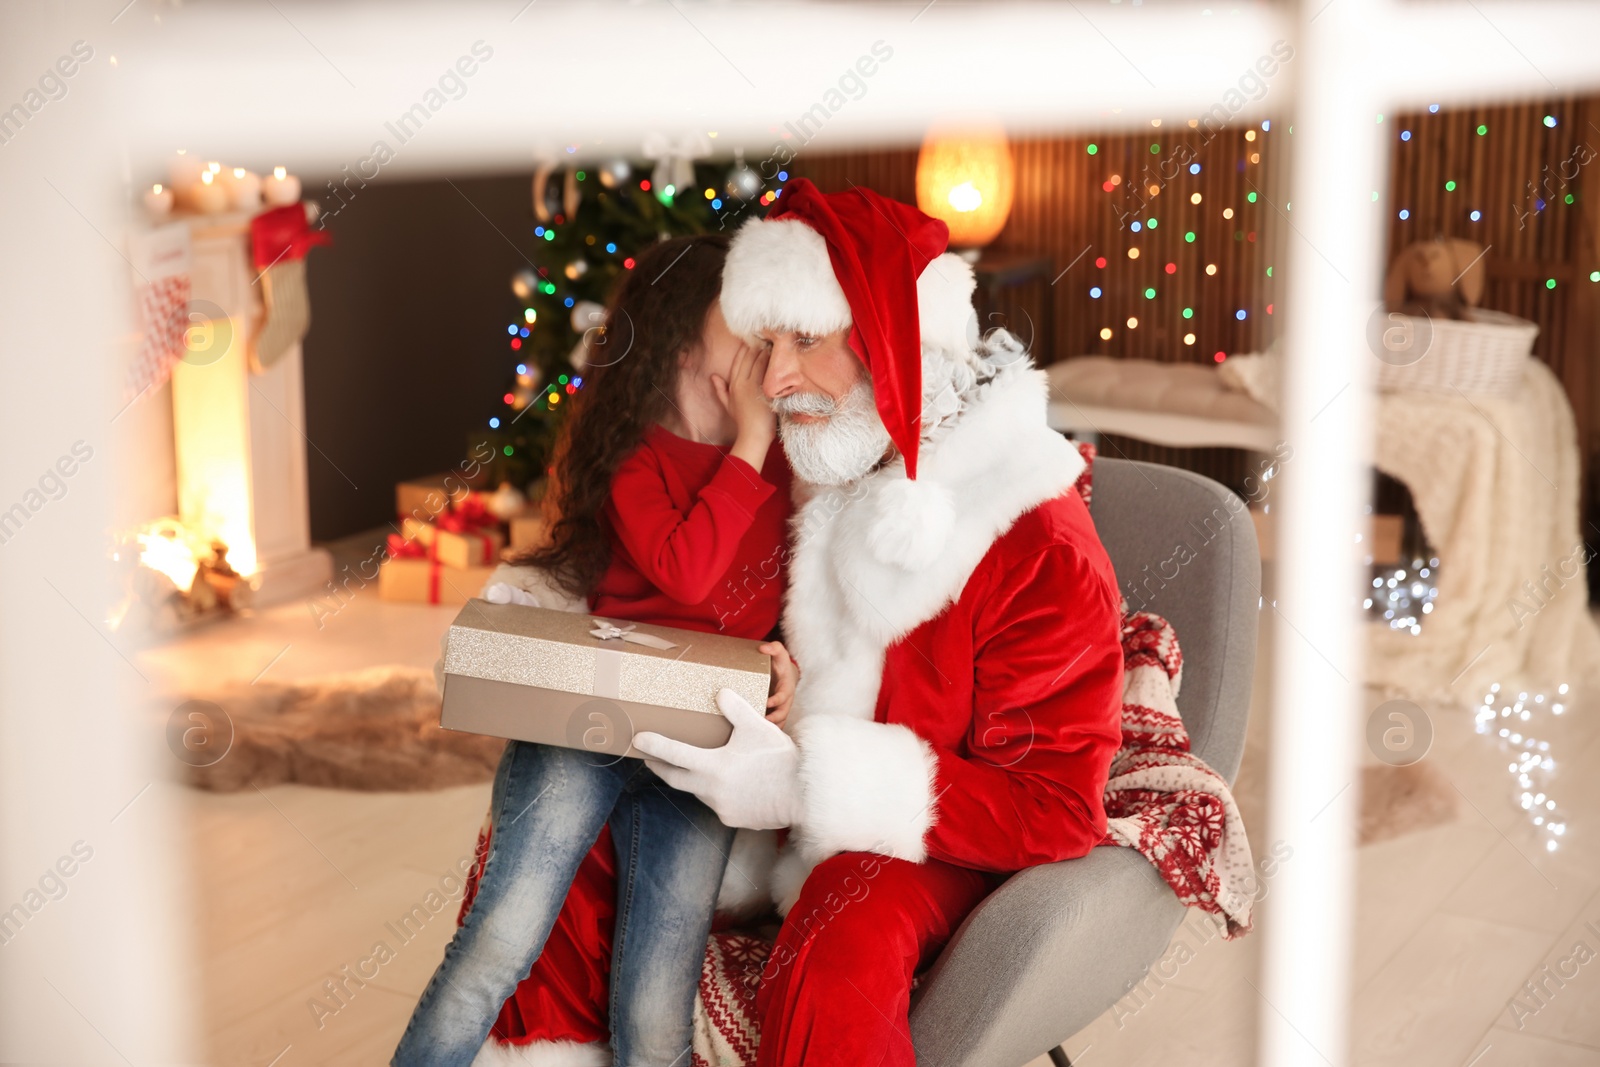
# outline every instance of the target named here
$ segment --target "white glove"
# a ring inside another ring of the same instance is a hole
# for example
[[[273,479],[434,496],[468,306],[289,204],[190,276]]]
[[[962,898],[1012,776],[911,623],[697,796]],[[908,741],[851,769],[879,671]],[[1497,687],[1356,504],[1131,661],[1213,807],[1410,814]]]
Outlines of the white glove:
[[[668,785],[697,796],[730,828],[773,829],[795,824],[801,811],[798,775],[799,751],[791,738],[730,689],[722,688],[717,697],[718,707],[734,727],[727,745],[717,749],[706,749],[678,742],[656,733],[644,732],[633,737],[633,748],[647,757],[646,763]]]
[[[495,604],[514,604],[533,607],[540,607],[538,599],[531,593],[521,588],[505,582],[498,582],[488,586],[483,593],[483,599]]]

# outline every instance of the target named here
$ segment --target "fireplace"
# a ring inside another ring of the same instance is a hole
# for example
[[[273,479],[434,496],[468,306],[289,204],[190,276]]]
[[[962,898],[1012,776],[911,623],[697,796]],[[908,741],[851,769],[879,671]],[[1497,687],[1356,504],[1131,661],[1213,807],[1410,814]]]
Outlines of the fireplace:
[[[114,551],[120,562],[166,577],[171,587],[147,573],[132,582],[135,599],[142,597],[157,630],[168,629],[173,612],[148,601],[175,590],[185,600],[176,613],[182,623],[247,604],[263,607],[320,592],[333,575],[330,555],[310,543],[301,347],[297,344],[266,368],[252,358],[253,339],[262,319],[260,272],[252,267],[249,212],[179,217],[174,224],[190,227],[192,288],[185,356],[174,365],[170,384],[177,515],[157,517],[128,533]]]

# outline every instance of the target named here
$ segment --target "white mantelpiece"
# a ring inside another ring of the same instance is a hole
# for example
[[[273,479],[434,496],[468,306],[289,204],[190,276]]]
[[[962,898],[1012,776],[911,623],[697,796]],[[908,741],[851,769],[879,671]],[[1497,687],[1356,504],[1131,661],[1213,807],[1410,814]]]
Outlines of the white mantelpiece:
[[[259,272],[251,268],[249,215],[192,216],[192,309],[204,315],[209,305],[221,309],[233,338],[217,355],[179,361],[171,378],[179,516],[187,525],[212,531],[230,546],[230,562],[253,579],[256,603],[263,605],[320,592],[332,575],[331,556],[310,543],[301,346],[297,344],[269,369],[253,371],[249,351],[261,314]]]

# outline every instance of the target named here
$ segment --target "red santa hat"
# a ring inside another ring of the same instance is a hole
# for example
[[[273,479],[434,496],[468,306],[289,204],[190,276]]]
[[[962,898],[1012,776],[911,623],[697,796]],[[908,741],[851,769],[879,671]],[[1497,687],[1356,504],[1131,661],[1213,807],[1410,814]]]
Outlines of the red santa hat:
[[[907,476],[915,480],[921,425],[923,348],[935,349],[954,359],[971,359],[976,323],[971,300],[975,282],[969,263],[945,251],[949,237],[945,223],[863,187],[826,195],[806,178],[790,181],[766,219],[746,224],[732,240],[725,265],[720,307],[733,331],[750,338],[766,328],[824,334],[851,327],[850,344],[869,369],[879,412],[889,436],[904,456]]]

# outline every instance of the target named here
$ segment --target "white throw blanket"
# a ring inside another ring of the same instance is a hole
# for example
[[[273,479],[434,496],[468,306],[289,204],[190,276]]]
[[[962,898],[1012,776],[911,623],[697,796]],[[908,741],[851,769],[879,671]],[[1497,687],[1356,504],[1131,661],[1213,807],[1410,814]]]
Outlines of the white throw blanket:
[[[1371,629],[1367,678],[1373,686],[1414,697],[1475,702],[1493,681],[1510,688],[1546,687],[1561,682],[1574,683],[1600,667],[1600,633],[1588,611],[1578,510],[1581,465],[1573,416],[1562,387],[1542,361],[1529,359],[1520,390],[1514,395],[1382,391],[1376,395],[1374,465],[1408,486],[1426,537],[1440,558],[1437,600],[1419,635],[1375,625]],[[1278,367],[1271,356],[1240,356],[1223,364],[1224,380],[1271,408],[1277,405]]]

